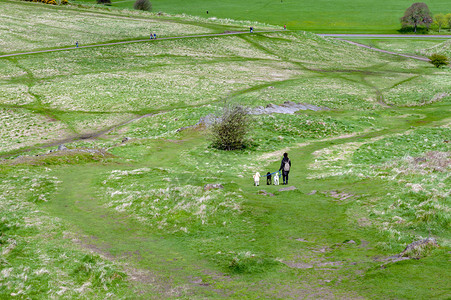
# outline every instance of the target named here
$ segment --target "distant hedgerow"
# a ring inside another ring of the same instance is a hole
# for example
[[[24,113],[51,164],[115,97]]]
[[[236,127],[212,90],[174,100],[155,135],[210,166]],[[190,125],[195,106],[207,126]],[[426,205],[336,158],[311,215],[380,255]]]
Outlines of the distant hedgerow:
[[[137,10],[150,11],[152,10],[152,5],[150,1],[148,0],[136,0],[133,7]]]
[[[46,4],[57,5],[64,5],[68,4],[68,0],[22,0],[24,1],[33,2],[37,2]]]

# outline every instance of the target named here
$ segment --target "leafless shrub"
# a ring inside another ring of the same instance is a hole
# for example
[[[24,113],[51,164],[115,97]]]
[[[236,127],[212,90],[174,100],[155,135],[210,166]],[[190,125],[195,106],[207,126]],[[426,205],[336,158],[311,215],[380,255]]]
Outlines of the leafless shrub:
[[[246,145],[246,136],[249,131],[249,126],[250,118],[247,110],[241,106],[236,105],[232,106],[228,106],[224,108],[222,114],[211,127],[212,139],[212,146],[218,149],[230,151],[231,150],[243,149]]]
[[[137,10],[150,11],[152,10],[152,5],[150,1],[148,0],[136,0],[133,7]]]

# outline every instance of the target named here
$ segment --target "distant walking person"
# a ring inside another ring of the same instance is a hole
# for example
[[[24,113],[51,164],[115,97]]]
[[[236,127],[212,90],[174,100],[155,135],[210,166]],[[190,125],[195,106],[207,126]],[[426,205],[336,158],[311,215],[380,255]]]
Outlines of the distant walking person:
[[[250,29],[250,33],[253,33],[253,27],[251,25]]]
[[[283,183],[284,185],[288,184],[288,176],[291,166],[291,161],[288,157],[288,154],[286,153],[283,154],[283,160],[282,158],[281,165],[279,171],[283,170],[282,171]]]
[[[154,36],[154,40],[155,39],[157,38],[155,32],[153,36]]]
[[[78,41],[77,40],[75,44],[77,49],[79,46]]]
[[[284,25],[284,30],[286,30],[286,25]]]

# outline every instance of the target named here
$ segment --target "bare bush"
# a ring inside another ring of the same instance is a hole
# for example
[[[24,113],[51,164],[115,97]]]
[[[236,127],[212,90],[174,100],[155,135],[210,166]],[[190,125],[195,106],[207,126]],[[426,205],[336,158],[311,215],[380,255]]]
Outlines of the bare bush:
[[[150,11],[152,10],[152,5],[150,1],[148,0],[136,0],[133,7],[137,10]]]
[[[246,148],[246,136],[249,131],[249,126],[250,118],[247,110],[241,106],[235,105],[236,106],[226,107],[223,110],[222,115],[217,118],[211,129],[212,135],[212,146],[218,149],[230,151],[230,150],[234,150]]]

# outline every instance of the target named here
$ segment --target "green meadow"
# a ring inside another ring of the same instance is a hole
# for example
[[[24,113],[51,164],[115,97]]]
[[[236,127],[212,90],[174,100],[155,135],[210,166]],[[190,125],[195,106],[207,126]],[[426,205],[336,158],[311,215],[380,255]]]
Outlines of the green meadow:
[[[0,38],[0,299],[302,299],[447,299],[451,296],[449,259],[451,250],[450,149],[451,68],[435,68],[427,62],[378,52],[303,31],[273,31],[284,23],[274,8],[284,6],[284,16],[296,21],[307,7],[291,1],[222,5],[210,3],[211,9],[197,3],[153,1],[154,9],[175,14],[185,13],[193,16],[158,15],[114,8],[131,2],[113,3],[113,7],[81,6],[71,5],[64,7],[16,1],[0,1],[0,18],[5,29]],[[298,111],[292,114],[251,115],[248,147],[242,150],[224,151],[212,148],[208,127],[197,122],[211,114],[220,114],[225,105],[238,104],[251,110],[260,106],[283,105],[287,100],[324,109]],[[364,13],[354,13],[366,3],[349,6],[317,2],[310,12],[321,11],[313,23],[298,21],[291,26],[316,31],[394,31],[398,20],[378,28],[365,17],[388,18],[402,12],[409,3],[372,3]],[[371,39],[372,46],[388,50],[419,55],[449,52],[449,41]],[[252,175],[277,171],[284,151],[293,162],[288,186],[267,185],[263,176],[255,187]],[[334,25],[321,21],[346,9],[353,13],[347,23]],[[400,255],[410,243],[431,237],[437,244]],[[383,17],[372,13],[381,7],[395,7]],[[266,32],[247,33],[254,20]],[[198,18],[207,9],[217,20]],[[432,10],[443,9],[444,1],[429,4]],[[221,184],[224,188],[205,190],[205,184]],[[160,39],[149,40],[147,35],[155,29]],[[50,52],[22,53],[38,50],[56,50]],[[116,41],[124,44],[98,45]]]
[[[340,0],[336,1],[324,0],[315,1],[291,0],[253,0],[244,2],[236,0],[226,1],[214,0],[210,1],[198,0],[191,1],[171,0],[155,0],[151,1],[154,12],[161,12],[173,14],[183,14],[207,18],[212,18],[242,20],[250,20],[278,26],[286,25],[289,29],[331,33],[332,32],[365,33],[395,33],[400,27],[400,19],[412,2],[404,0],[392,1],[385,0],[379,1],[358,0],[348,1]],[[432,0],[427,3],[432,14],[449,13],[450,8],[448,0]],[[132,9],[134,0],[112,0],[112,7]],[[82,3],[95,4],[94,0],[75,0],[74,3]]]

